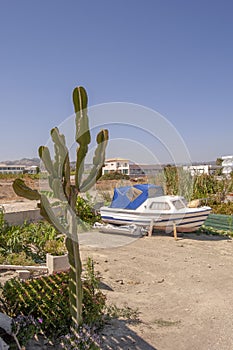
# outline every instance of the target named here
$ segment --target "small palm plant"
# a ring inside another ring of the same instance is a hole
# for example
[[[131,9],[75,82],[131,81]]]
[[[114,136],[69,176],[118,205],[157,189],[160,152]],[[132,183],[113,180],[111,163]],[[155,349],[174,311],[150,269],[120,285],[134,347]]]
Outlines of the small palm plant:
[[[75,139],[78,145],[76,153],[75,184],[71,184],[69,151],[66,145],[65,137],[56,127],[51,130],[51,136],[54,146],[54,160],[52,160],[49,148],[45,146],[41,146],[38,152],[48,174],[48,183],[54,197],[59,200],[60,205],[63,209],[63,221],[58,217],[53,210],[53,206],[44,193],[41,193],[26,186],[22,179],[16,179],[13,184],[13,188],[17,195],[24,197],[31,200],[39,200],[40,211],[42,216],[48,221],[62,234],[66,234],[66,244],[70,266],[70,270],[69,291],[71,316],[74,323],[80,325],[82,322],[82,286],[81,277],[82,267],[79,248],[78,237],[78,227],[79,221],[76,214],[76,204],[79,193],[88,191],[95,183],[101,175],[102,169],[105,159],[105,152],[108,140],[108,130],[104,129],[99,132],[96,138],[97,144],[93,159],[93,166],[87,178],[83,179],[84,167],[85,158],[88,152],[88,146],[91,140],[87,110],[87,106],[88,100],[86,90],[82,87],[76,87],[73,92],[73,100],[75,113],[76,133]]]

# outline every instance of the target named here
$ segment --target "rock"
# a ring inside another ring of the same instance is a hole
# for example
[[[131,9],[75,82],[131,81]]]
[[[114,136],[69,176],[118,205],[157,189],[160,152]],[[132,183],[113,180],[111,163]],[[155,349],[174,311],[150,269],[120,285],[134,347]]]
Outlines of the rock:
[[[24,280],[25,280],[29,279],[31,275],[30,271],[26,270],[16,270],[17,274],[18,272],[19,279]]]
[[[122,286],[124,283],[122,279],[118,279],[120,280],[116,280],[116,282],[121,284]]]
[[[164,278],[162,278],[162,279],[157,281],[157,283],[163,283],[164,282]]]
[[[5,350],[9,349],[9,346],[5,343],[1,337],[0,338],[0,348],[1,350]]]
[[[4,329],[6,332],[7,333],[10,335],[12,334],[12,318],[6,315],[7,314],[0,313],[0,328]],[[1,346],[0,348],[1,350]]]
[[[201,203],[202,202],[198,199],[196,199],[191,201],[190,201],[187,206],[190,208],[196,208],[200,207]]]

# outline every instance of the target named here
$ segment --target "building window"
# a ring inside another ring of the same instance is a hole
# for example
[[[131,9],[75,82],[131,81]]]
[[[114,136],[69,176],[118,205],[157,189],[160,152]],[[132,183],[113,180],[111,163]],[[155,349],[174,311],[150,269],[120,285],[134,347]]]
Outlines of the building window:
[[[122,173],[124,174],[128,174],[128,169],[122,169]]]

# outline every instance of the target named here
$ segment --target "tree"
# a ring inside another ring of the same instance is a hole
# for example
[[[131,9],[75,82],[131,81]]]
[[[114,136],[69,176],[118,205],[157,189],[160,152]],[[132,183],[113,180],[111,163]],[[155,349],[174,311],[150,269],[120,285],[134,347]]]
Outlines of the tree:
[[[220,167],[217,169],[216,168],[215,175],[220,176],[222,175],[222,165],[223,159],[221,158],[217,158],[215,164],[216,162],[216,166]]]
[[[223,159],[221,158],[217,158],[215,163],[216,163],[217,166],[222,166]]]

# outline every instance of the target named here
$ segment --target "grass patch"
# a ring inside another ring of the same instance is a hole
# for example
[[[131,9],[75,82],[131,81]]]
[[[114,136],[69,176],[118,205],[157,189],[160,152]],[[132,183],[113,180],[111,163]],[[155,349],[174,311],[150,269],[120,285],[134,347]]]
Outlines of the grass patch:
[[[156,319],[152,322],[154,323],[160,327],[167,327],[176,326],[182,322],[180,320],[176,321],[165,320],[161,318],[158,319]]]
[[[113,304],[114,305],[108,305],[106,308],[106,314],[109,319],[114,318],[121,319],[125,319],[130,321],[139,322],[140,322],[139,317],[139,310],[137,309],[133,309],[126,305],[124,307],[120,308]]]

